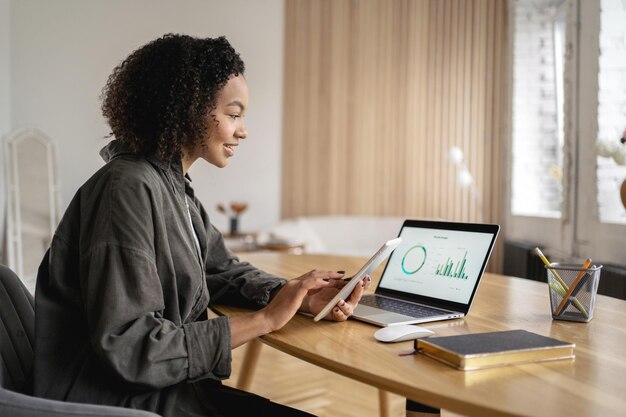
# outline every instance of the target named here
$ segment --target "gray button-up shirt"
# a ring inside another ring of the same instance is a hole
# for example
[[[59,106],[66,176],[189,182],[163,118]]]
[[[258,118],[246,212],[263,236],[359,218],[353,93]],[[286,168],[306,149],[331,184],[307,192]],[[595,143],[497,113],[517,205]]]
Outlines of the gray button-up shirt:
[[[100,152],[107,163],[80,188],[68,207],[39,270],[36,292],[36,330],[34,384],[35,395],[57,399],[130,406],[158,411],[179,384],[206,378],[223,379],[231,375],[230,322],[224,317],[207,320],[206,311],[209,302],[236,303],[259,307],[267,304],[271,291],[284,284],[283,280],[265,273],[238,259],[225,248],[221,234],[212,226],[206,213],[183,174],[180,161],[170,164],[151,157],[139,157],[128,152],[120,141],[113,141]],[[186,207],[185,195],[188,199],[191,218],[200,247],[198,255]]]

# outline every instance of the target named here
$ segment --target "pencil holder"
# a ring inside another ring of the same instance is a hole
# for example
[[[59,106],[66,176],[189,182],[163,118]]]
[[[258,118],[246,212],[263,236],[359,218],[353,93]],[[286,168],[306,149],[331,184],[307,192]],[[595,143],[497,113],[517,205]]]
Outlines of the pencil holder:
[[[593,318],[593,314],[602,265],[593,265],[585,269],[578,265],[572,265],[553,263],[546,267],[552,314],[553,319],[583,322],[588,322]]]

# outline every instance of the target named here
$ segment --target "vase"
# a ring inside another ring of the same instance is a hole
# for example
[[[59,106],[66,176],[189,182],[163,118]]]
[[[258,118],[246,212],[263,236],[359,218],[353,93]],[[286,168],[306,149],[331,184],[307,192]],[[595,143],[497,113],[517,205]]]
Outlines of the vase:
[[[230,217],[230,221],[229,224],[230,228],[229,231],[230,235],[237,235],[239,231],[238,228],[238,217],[236,216],[232,216],[234,217]]]

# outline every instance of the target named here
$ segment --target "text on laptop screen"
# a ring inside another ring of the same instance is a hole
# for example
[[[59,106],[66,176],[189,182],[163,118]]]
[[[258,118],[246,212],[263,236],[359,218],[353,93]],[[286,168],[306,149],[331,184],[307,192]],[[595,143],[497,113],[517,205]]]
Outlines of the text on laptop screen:
[[[436,229],[404,227],[400,235],[402,242],[392,254],[380,283],[381,288],[426,296],[459,303],[468,303],[491,244],[493,234],[489,233]]]

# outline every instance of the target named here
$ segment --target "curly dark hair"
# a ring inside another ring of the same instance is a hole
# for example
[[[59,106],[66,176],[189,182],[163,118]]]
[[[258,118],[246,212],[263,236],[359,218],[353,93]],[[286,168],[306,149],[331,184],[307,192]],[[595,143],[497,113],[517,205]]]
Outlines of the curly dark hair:
[[[162,160],[169,161],[180,156],[183,145],[193,150],[209,127],[209,114],[215,107],[218,93],[232,76],[243,74],[245,67],[239,55],[225,38],[198,38],[176,34],[168,34],[137,49],[113,70],[102,92],[102,111],[111,129],[111,134],[128,145],[133,152],[143,155],[153,154]]]

